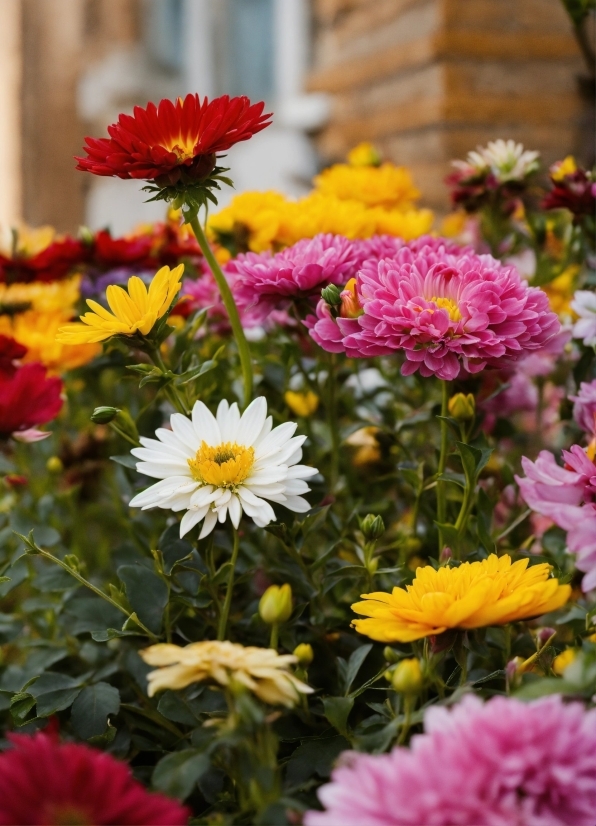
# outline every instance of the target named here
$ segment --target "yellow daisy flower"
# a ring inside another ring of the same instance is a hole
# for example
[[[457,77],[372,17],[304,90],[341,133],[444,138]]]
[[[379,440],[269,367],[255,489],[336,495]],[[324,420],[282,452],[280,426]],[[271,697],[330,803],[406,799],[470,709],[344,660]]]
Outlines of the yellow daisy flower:
[[[30,310],[45,312],[66,311],[75,305],[80,296],[80,278],[76,277],[67,280],[48,283],[26,283],[0,284],[0,314],[13,314]]]
[[[0,315],[0,333],[11,337],[28,349],[22,361],[27,362],[39,362],[45,365],[51,372],[58,373],[76,368],[88,363],[100,352],[100,346],[92,343],[82,343],[70,347],[56,340],[58,331],[70,317],[59,310],[48,312],[30,310],[11,317]]]
[[[301,694],[313,692],[311,688],[296,678],[289,670],[290,665],[299,661],[295,655],[280,655],[277,651],[250,646],[246,647],[226,641],[202,641],[181,647],[173,644],[156,644],[140,652],[141,657],[148,665],[158,667],[147,675],[149,697],[164,689],[180,690],[193,683],[209,680],[218,683],[225,688],[233,682],[244,686],[265,703],[290,707],[296,704]]]
[[[161,268],[154,277],[148,289],[139,277],[133,275],[128,282],[128,292],[119,286],[109,285],[106,291],[106,298],[112,313],[93,300],[86,301],[92,311],[81,316],[81,323],[67,324],[60,329],[57,339],[60,343],[71,344],[96,343],[117,335],[131,336],[137,333],[148,336],[157,320],[165,315],[180,290],[184,266],[182,264],[172,270],[166,266]]]
[[[481,562],[464,563],[457,567],[443,567],[437,570],[429,566],[417,568],[413,584],[405,588],[395,587],[391,593],[380,592],[362,595],[364,600],[351,606],[355,612],[369,618],[354,620],[352,624],[358,632],[380,642],[408,642],[432,635],[440,634],[451,628],[470,629],[503,624],[541,615],[557,609],[566,603],[571,593],[571,585],[560,585],[557,579],[549,576],[551,568],[548,564],[539,564],[528,568],[528,559],[523,559],[513,563],[509,555],[497,556],[493,554]]]

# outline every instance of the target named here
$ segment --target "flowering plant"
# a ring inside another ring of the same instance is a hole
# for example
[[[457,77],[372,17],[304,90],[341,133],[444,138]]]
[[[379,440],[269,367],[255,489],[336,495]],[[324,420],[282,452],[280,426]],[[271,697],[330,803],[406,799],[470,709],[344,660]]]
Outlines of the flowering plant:
[[[0,651],[0,713],[7,735],[0,758],[0,822],[403,824],[587,824],[593,821],[596,781],[596,546],[596,310],[587,223],[569,203],[543,204],[533,182],[539,158],[509,141],[470,154],[457,186],[480,186],[482,197],[465,201],[476,235],[446,238],[437,233],[409,174],[365,144],[316,178],[314,191],[295,202],[277,193],[242,193],[207,219],[201,208],[223,183],[219,154],[268,125],[262,104],[224,97],[210,103],[192,95],[120,116],[106,138],[88,139],[81,170],[147,182],[153,196],[171,203],[165,220],[119,238],[83,230],[79,239],[57,239],[51,229],[16,231],[0,262]],[[519,254],[533,251],[531,273]]]

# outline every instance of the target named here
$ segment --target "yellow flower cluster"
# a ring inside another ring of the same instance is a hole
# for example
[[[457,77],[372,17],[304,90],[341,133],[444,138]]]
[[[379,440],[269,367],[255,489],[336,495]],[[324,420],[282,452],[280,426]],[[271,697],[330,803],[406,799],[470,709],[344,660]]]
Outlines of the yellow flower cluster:
[[[0,227],[0,254],[10,257],[16,252],[19,256],[26,257],[33,257],[48,247],[56,238],[56,232],[54,228],[47,225],[36,228],[32,228],[24,225],[17,229],[15,235],[9,227]]]
[[[295,655],[280,655],[274,650],[236,644],[228,641],[202,641],[181,647],[173,644],[156,644],[140,652],[144,662],[158,669],[147,674],[149,697],[164,689],[182,689],[195,682],[212,681],[226,687],[236,684],[244,686],[265,703],[290,707],[296,704],[301,693],[309,693],[313,690],[295,677],[289,670],[289,666],[299,660]]]
[[[363,601],[353,605],[352,610],[368,618],[352,621],[357,631],[379,642],[407,642],[442,633],[450,628],[470,629],[503,624],[545,614],[564,605],[569,598],[572,588],[568,585],[560,585],[557,579],[550,577],[551,565],[539,564],[528,568],[528,559],[523,559],[513,563],[509,555],[497,556],[493,554],[481,562],[464,563],[457,567],[443,567],[438,570],[429,565],[417,568],[413,584],[405,588],[395,587],[391,593],[380,592],[363,595]]]
[[[430,231],[434,216],[430,210],[414,208],[414,202],[420,197],[408,170],[389,163],[374,166],[376,156],[370,146],[356,147],[357,153],[349,164],[338,164],[326,170],[315,178],[315,188],[309,195],[297,200],[291,200],[277,192],[247,192],[236,196],[228,206],[210,217],[208,227],[210,235],[223,243],[231,242],[236,249],[260,252],[271,249],[276,250],[289,246],[304,238],[311,238],[320,233],[339,234],[351,239],[368,238],[376,234],[388,234],[410,241]]]
[[[83,344],[73,348],[56,341],[56,336],[60,327],[70,320],[74,312],[74,307],[80,296],[79,288],[80,279],[76,277],[67,280],[50,283],[17,283],[9,285],[0,284],[0,334],[13,338],[28,350],[22,361],[43,363],[50,371],[57,373],[84,365],[94,358],[99,352],[99,347],[91,344]]]

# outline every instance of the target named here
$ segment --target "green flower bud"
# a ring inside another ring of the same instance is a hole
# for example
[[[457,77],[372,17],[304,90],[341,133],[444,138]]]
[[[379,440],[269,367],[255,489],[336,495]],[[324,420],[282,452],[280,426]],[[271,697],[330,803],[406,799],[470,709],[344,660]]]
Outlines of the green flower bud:
[[[461,422],[468,421],[474,418],[475,414],[475,400],[473,394],[470,393],[466,395],[462,393],[457,393],[448,400],[448,411],[453,418]]]
[[[313,650],[311,645],[306,643],[299,644],[292,653],[297,657],[299,666],[306,668],[312,663],[314,656]]]
[[[417,694],[422,687],[423,683],[422,671],[418,659],[414,658],[401,660],[393,671],[392,678],[392,685],[395,690],[403,694]]]
[[[342,300],[341,297],[341,292],[339,287],[333,284],[328,286],[321,291],[321,296],[326,303],[332,306],[339,306]]]
[[[120,411],[120,409],[109,406],[96,407],[91,417],[91,419],[94,423],[103,425],[108,424],[115,418]]]
[[[292,612],[292,595],[291,586],[287,583],[281,586],[273,585],[268,588],[262,596],[259,603],[259,613],[264,622],[270,625],[284,623],[288,620]]]
[[[46,468],[49,473],[58,473],[62,472],[63,468],[63,463],[58,456],[52,456],[47,460],[46,464]]]
[[[361,522],[361,530],[367,540],[378,540],[383,534],[385,530],[384,521],[380,515],[367,514]]]
[[[396,652],[390,646],[386,646],[383,651],[383,656],[386,662],[393,664],[398,662],[399,658]]]

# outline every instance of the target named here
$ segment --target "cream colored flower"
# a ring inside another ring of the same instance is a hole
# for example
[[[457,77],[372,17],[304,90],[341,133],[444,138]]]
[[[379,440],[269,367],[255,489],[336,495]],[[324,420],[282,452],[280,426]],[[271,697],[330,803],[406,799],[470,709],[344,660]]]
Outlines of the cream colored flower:
[[[193,683],[209,680],[218,683],[227,688],[232,682],[243,685],[265,703],[290,707],[296,704],[300,694],[311,693],[312,689],[294,676],[288,667],[298,661],[295,655],[280,655],[274,650],[236,644],[228,641],[201,641],[183,647],[171,644],[157,644],[139,652],[145,663],[158,668],[148,674],[148,695],[153,696],[156,692],[166,689],[180,690]]]

